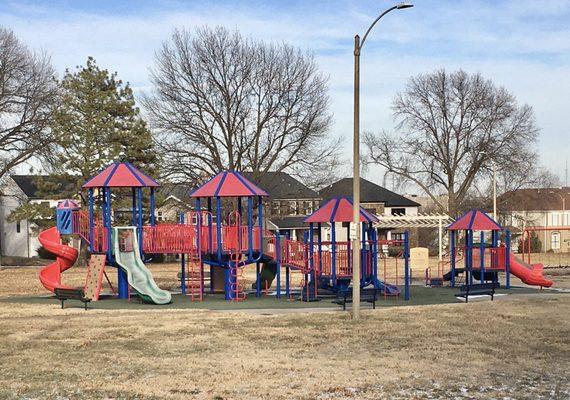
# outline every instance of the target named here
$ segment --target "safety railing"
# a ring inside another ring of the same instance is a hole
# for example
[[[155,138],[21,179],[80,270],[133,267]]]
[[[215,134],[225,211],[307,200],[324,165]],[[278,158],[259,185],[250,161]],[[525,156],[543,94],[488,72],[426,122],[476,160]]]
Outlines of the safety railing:
[[[197,251],[196,227],[192,225],[182,224],[160,224],[153,226],[143,226],[143,252],[151,254],[172,254],[191,253]]]

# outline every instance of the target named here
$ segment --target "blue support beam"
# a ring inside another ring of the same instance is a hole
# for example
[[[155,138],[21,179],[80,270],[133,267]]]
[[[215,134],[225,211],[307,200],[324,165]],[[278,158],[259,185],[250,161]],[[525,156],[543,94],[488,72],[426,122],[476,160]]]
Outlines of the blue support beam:
[[[409,267],[410,269],[409,262],[410,251],[409,238],[409,232],[405,230],[404,235],[404,279],[405,283],[404,292],[404,300],[410,300],[410,272]]]
[[[480,282],[483,283],[485,282],[485,276],[484,278],[485,272],[485,236],[483,231],[481,231],[480,234]]]

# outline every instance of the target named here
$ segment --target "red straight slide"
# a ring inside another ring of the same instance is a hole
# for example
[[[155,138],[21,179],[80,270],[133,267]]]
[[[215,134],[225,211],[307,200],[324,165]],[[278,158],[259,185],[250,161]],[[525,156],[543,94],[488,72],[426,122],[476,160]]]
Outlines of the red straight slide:
[[[543,275],[543,264],[535,264],[531,265],[525,262],[520,258],[515,255],[516,254],[511,253],[510,262],[510,272],[514,275],[521,279],[524,283],[528,285],[532,285],[544,287],[551,287],[554,283],[550,280],[546,279]]]
[[[59,232],[56,227],[53,227],[43,231],[39,234],[38,239],[43,247],[48,251],[56,256],[56,261],[41,269],[39,273],[39,278],[43,286],[49,291],[54,292],[56,288],[71,288],[61,284],[61,273],[73,266],[78,257],[78,251],[72,247],[62,244],[61,243]]]

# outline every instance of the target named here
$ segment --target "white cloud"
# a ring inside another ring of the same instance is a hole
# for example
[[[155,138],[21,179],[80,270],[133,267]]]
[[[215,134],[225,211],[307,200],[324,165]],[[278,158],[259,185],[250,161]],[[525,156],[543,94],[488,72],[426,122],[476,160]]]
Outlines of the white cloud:
[[[545,164],[559,171],[570,149],[570,132],[566,126],[567,95],[570,91],[570,28],[567,20],[570,13],[570,1],[527,1],[514,2],[472,1],[417,1],[414,9],[394,12],[379,23],[368,40],[362,59],[362,128],[368,130],[391,129],[393,124],[389,105],[396,91],[402,89],[409,76],[443,67],[450,69],[462,68],[468,71],[479,72],[510,90],[522,101],[535,107],[537,120],[542,129],[540,148]],[[94,56],[100,65],[118,72],[121,78],[131,82],[137,93],[149,88],[148,70],[152,65],[154,52],[176,27],[192,27],[208,24],[239,28],[244,33],[253,37],[287,42],[315,52],[323,71],[330,76],[332,107],[335,117],[334,135],[349,137],[352,131],[352,46],[354,33],[362,32],[375,17],[379,7],[377,2],[361,3],[333,1],[300,3],[287,6],[260,2],[225,5],[194,3],[168,3],[128,15],[124,12],[114,15],[104,12],[89,12],[25,3],[7,3],[0,11],[2,24],[13,29],[22,40],[34,48],[42,48],[52,54],[53,62],[60,72],[84,62],[87,56]],[[349,155],[351,144],[348,138],[345,144]],[[380,8],[392,3],[381,1]]]

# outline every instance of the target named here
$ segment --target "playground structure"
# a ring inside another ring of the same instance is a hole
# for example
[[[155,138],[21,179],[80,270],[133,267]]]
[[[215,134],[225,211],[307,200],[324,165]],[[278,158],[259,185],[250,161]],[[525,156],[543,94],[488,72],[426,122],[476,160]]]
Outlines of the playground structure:
[[[336,236],[336,224],[345,223],[347,231],[347,238],[350,237],[350,223],[352,219],[353,205],[351,200],[344,197],[330,199],[304,221],[309,223],[309,258],[311,265],[311,270],[316,272],[310,278],[319,282],[312,287],[338,292],[347,289],[351,281],[353,272],[352,265],[352,241],[337,241]],[[399,296],[400,288],[396,285],[390,285],[379,279],[378,263],[379,257],[379,247],[386,246],[398,247],[402,249],[401,253],[396,257],[396,263],[399,258],[403,258],[404,268],[404,285],[405,299],[409,301],[409,242],[408,233],[406,232],[403,240],[378,240],[377,231],[373,225],[379,219],[362,208],[360,208],[360,228],[362,233],[360,246],[361,264],[361,275],[360,287],[363,288],[371,285],[376,288],[381,289],[386,296]],[[325,222],[331,225],[331,233],[330,240],[322,241],[322,226]],[[314,239],[315,224],[317,235],[317,242],[315,246]],[[386,275],[386,267],[384,262],[384,275]],[[382,254],[383,261],[387,256]],[[311,293],[306,294],[310,297]]]
[[[255,264],[256,272],[254,295],[259,298],[275,282],[275,297],[282,298],[281,269],[285,269],[285,292],[287,299],[293,295],[291,274],[295,272],[303,276],[299,292],[304,301],[316,300],[319,290],[336,292],[349,288],[352,273],[350,242],[337,242],[335,236],[335,222],[346,222],[352,206],[348,199],[336,200],[339,204],[329,219],[318,223],[317,218],[332,210],[329,202],[306,219],[310,224],[309,234],[305,241],[291,240],[285,236],[263,229],[263,199],[268,194],[235,171],[222,171],[189,195],[196,201],[195,211],[181,214],[177,223],[155,223],[155,193],[158,183],[129,163],[113,163],[82,185],[88,192],[88,211],[83,210],[73,201],[61,202],[57,212],[57,226],[41,233],[40,242],[57,256],[56,261],[40,271],[40,280],[46,289],[67,288],[61,281],[61,274],[73,265],[77,258],[77,251],[61,242],[60,235],[78,235],[88,246],[91,254],[105,254],[106,264],[118,268],[118,298],[127,299],[134,293],[149,303],[164,304],[171,302],[171,294],[158,287],[144,261],[155,254],[179,254],[181,262],[180,280],[182,294],[188,295],[192,301],[202,301],[205,293],[223,292],[225,300],[242,302],[248,295],[244,279],[244,268]],[[399,246],[402,250],[398,258],[403,256],[405,296],[409,300],[408,241],[379,241],[371,223],[376,218],[361,209],[363,237],[362,246],[362,276],[361,287],[371,285],[382,290],[385,296],[397,296],[401,292],[397,286],[386,284],[378,278],[379,245]],[[112,207],[113,192],[117,189],[130,190],[131,202],[130,226],[114,226],[116,217]],[[321,222],[332,223],[332,237],[327,243],[321,240]],[[143,192],[148,189],[148,218],[143,214]],[[206,284],[205,268],[209,268],[209,289]],[[314,238],[315,222],[318,228],[316,244]]]
[[[470,210],[447,227],[450,237],[450,248],[447,261],[439,262],[438,271],[434,274],[431,268],[426,269],[426,285],[439,286],[445,281],[449,281],[452,287],[459,283],[459,277],[463,275],[465,284],[473,285],[474,281],[499,283],[499,273],[505,273],[505,288],[510,289],[510,274],[516,275],[524,284],[546,287],[551,287],[553,282],[543,277],[543,265],[526,263],[511,251],[511,239],[509,230],[503,228],[495,221],[481,210]],[[459,266],[459,261],[463,261],[463,267]],[[459,245],[461,238],[464,242]],[[490,231],[490,236],[485,234]],[[448,266],[450,271],[445,271]],[[478,238],[478,243],[474,241]]]

